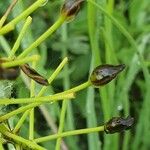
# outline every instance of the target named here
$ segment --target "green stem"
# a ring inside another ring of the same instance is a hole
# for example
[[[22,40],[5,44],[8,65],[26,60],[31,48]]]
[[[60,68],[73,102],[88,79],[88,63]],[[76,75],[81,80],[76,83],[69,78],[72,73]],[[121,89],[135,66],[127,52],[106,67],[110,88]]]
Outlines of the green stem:
[[[65,116],[68,104],[68,100],[63,100],[62,105],[60,117],[59,124],[58,134],[62,133],[64,128],[64,126]],[[66,43],[67,41],[67,24],[64,24],[62,27],[62,42]],[[68,66],[65,66],[64,71],[64,79],[63,77],[64,84],[62,85],[66,85],[67,79],[66,81],[66,77],[68,80],[69,75],[68,77],[68,72],[66,67]],[[56,142],[56,145],[55,150],[60,150],[61,143],[62,139],[60,138],[58,138]],[[67,48],[65,43],[64,46],[62,48],[62,57],[63,57],[67,55]],[[65,90],[68,88],[70,88],[65,86],[64,89]]]
[[[13,8],[17,2],[19,0],[13,0],[12,2],[5,13],[0,20],[0,30],[1,28],[5,22],[8,16]]]
[[[30,149],[42,150],[46,150],[46,149],[40,146],[35,143],[25,139],[21,137],[11,133],[12,132],[9,132],[7,128],[6,128],[4,124],[0,124],[0,130],[1,134],[2,134],[10,139],[14,140],[15,142],[19,144],[24,146],[25,147],[32,148]]]
[[[16,126],[15,127],[12,132],[14,133],[14,134],[18,132],[22,125],[28,115],[30,111],[31,110],[27,110],[22,116],[19,121],[18,121]]]
[[[60,16],[56,22],[45,32],[34,42],[26,49],[18,56],[18,58],[22,58],[29,54],[32,50],[38,46],[47,38],[55,31],[63,24],[66,18],[64,16],[60,15]]]
[[[22,19],[27,17],[28,16],[34,11],[42,5],[46,0],[37,0],[37,1],[24,11],[14,19],[6,25],[0,29],[0,35],[7,33],[12,30],[13,30],[16,24],[22,20]]]
[[[82,84],[70,89],[63,92],[61,92],[61,94],[65,94],[72,93],[72,92],[75,93],[88,87],[92,85],[92,84],[89,79],[88,81]]]
[[[18,66],[22,66],[20,65],[27,63],[31,61],[31,62],[36,61],[38,61],[40,57],[39,55],[35,55],[21,59],[18,59],[7,62],[2,63],[2,67],[7,68]]]
[[[10,46],[7,40],[5,40],[7,39],[3,37],[5,36],[0,36],[0,44],[2,48],[8,56],[11,50]]]
[[[32,22],[32,18],[29,16],[26,20],[26,21],[23,26],[16,41],[10,53],[8,58],[11,59],[13,58],[20,45],[21,41],[23,38],[25,34],[27,29],[31,23]]]
[[[47,102],[45,103],[50,102],[52,102],[60,100],[66,98],[64,99],[74,98],[74,94],[71,92],[70,94],[70,92],[66,94],[60,93],[49,96],[40,97],[30,98],[25,98],[15,99],[11,99],[3,98],[5,99],[0,99],[0,105],[4,105],[15,104],[22,104],[31,103],[31,106],[35,101],[35,103],[38,102],[42,103]]]
[[[72,92],[71,96],[70,94],[68,95],[64,94],[66,95],[62,94],[57,94],[52,96],[36,98],[30,98],[30,100],[28,99],[20,99],[21,101],[25,103],[25,101],[31,101],[31,99],[34,103],[24,106],[21,107],[13,111],[2,116],[0,116],[0,122],[1,122],[8,119],[13,116],[23,112],[27,110],[38,106],[42,104],[43,104],[44,101],[46,101],[44,102],[48,101],[47,99],[49,98],[50,101],[55,101],[59,100],[66,99],[74,98],[74,94]],[[9,101],[11,104],[11,101],[7,99],[5,100]],[[39,102],[41,99],[43,102]],[[13,100],[14,102],[15,104],[15,100]]]
[[[56,139],[61,137],[61,138],[75,135],[86,134],[94,132],[99,132],[104,131],[104,126],[100,126],[98,127],[85,129],[81,129],[77,130],[69,131],[58,134],[56,134],[40,138],[33,140],[37,143],[46,142],[47,141]]]
[[[99,23],[97,17],[97,10],[92,4],[88,2],[87,7],[88,30],[88,34],[89,34],[91,50],[92,54],[91,60],[90,73],[93,69],[93,67],[101,64],[101,58],[99,42]],[[95,98],[94,94],[94,90],[93,88],[89,88],[88,90],[87,88],[86,105],[86,112],[88,117],[86,117],[87,123],[87,128],[95,126],[97,126],[97,118],[95,110],[95,105],[94,98]],[[101,150],[101,141],[99,140],[98,133],[94,133],[96,134],[90,134],[87,136],[88,142],[88,146],[89,150]],[[103,98],[104,97],[101,97],[101,102]],[[91,0],[95,2],[97,0]]]
[[[32,108],[30,112],[29,119],[29,139],[32,140],[34,139],[34,108]],[[30,93],[30,97],[34,97],[35,95],[35,81],[33,80],[31,80],[31,86]],[[33,62],[32,68],[35,69],[36,65],[36,62]]]

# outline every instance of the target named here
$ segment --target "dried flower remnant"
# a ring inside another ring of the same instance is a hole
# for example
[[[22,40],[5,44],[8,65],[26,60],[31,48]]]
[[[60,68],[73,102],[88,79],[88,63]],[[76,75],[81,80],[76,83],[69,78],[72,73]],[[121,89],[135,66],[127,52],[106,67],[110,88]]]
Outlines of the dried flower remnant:
[[[23,64],[25,65],[20,66],[21,70],[29,77],[38,83],[42,85],[48,86],[49,84],[47,79],[46,79],[42,76],[36,71],[27,64]]]
[[[112,134],[117,132],[121,132],[125,130],[127,130],[131,128],[134,122],[134,118],[132,117],[127,116],[129,117],[125,118],[119,117],[114,117],[107,122],[104,127],[105,132],[108,134]]]
[[[0,59],[0,80],[15,80],[20,74],[20,70],[18,66],[9,68],[3,68],[1,65],[3,63],[9,61],[3,58]]]
[[[106,65],[101,65],[95,68],[92,73],[90,77],[90,80],[92,84],[96,86],[100,86],[104,85],[108,83],[116,77],[120,72],[124,70],[125,66],[124,64],[119,65],[115,66],[114,65],[104,64]]]
[[[81,3],[85,0],[66,0],[62,7],[61,12],[61,14],[65,16],[66,17],[66,21],[72,21],[75,17],[79,11],[80,9],[80,7]]]

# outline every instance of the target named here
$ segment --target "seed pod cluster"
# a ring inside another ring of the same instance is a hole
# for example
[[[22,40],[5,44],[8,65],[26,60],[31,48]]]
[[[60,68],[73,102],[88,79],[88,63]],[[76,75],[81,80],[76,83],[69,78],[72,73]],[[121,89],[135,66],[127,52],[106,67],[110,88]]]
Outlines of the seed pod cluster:
[[[92,73],[90,77],[90,79],[91,83],[95,86],[101,86],[106,84],[113,80],[120,72],[124,70],[125,66],[124,64],[113,66],[115,65],[104,64],[106,65],[101,65],[95,68]]]
[[[74,18],[77,14],[79,12],[81,3],[85,0],[66,0],[63,5],[61,11],[61,15],[64,15],[66,17],[66,21],[70,21],[74,19]]]
[[[127,130],[131,128],[134,122],[134,118],[132,117],[127,116],[129,117],[125,118],[119,117],[114,117],[107,122],[104,126],[104,131],[108,134],[112,134],[117,132],[121,132]]]

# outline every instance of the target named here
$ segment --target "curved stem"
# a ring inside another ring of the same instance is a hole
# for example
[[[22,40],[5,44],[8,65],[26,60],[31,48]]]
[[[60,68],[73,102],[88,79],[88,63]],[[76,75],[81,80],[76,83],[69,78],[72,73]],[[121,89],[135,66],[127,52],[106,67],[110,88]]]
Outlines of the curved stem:
[[[21,107],[13,111],[2,116],[0,116],[0,122],[1,122],[8,119],[9,118],[13,116],[23,112],[27,110],[38,106],[42,104],[43,104],[43,102],[39,102],[39,100],[47,102],[45,101],[48,101],[48,97],[46,96],[47,97],[32,98],[29,99],[31,100],[27,99],[20,99],[19,102],[20,100],[25,103],[27,103],[24,101],[28,101],[28,102],[32,100],[34,103],[24,106]],[[74,94],[68,93],[71,94],[70,96],[65,94],[65,95],[60,94],[56,94],[52,96],[49,96],[50,100],[49,98],[50,101],[55,101],[59,100],[66,99],[74,98]],[[13,100],[13,103],[15,103],[15,100]],[[8,99],[4,99],[7,100],[8,102]],[[11,103],[10,99],[9,102]]]
[[[104,126],[100,126],[98,127],[85,129],[81,129],[77,130],[69,131],[58,134],[56,134],[40,138],[35,139],[34,141],[37,143],[45,142],[50,140],[54,140],[54,139],[58,138],[62,137],[61,138],[75,135],[86,134],[94,132],[99,132],[104,131]]]
[[[47,38],[55,31],[63,24],[66,18],[65,17],[61,15],[55,23],[45,32],[34,42],[26,49],[18,56],[18,58],[22,58],[29,54],[32,50],[38,46]]]
[[[26,20],[22,28],[16,41],[10,53],[8,58],[11,59],[13,58],[20,45],[21,41],[23,38],[25,34],[27,29],[31,23],[32,22],[32,18],[29,16]]]
[[[40,56],[38,55],[35,55],[21,59],[18,59],[6,62],[2,63],[2,65],[1,66],[5,68],[16,67],[14,66],[19,66],[26,63],[39,60]]]

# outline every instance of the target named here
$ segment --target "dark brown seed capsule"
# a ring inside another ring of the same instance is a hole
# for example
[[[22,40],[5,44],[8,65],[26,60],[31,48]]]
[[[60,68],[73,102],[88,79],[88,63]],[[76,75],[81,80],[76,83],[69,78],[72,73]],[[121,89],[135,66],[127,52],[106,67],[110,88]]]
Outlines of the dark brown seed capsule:
[[[105,65],[101,65],[95,68],[92,73],[90,77],[90,80],[92,84],[96,86],[100,86],[104,85],[108,83],[116,77],[120,72],[124,70],[125,66],[124,64],[118,65],[116,66],[107,64]]]
[[[25,65],[20,66],[21,70],[29,77],[38,83],[42,85],[48,86],[49,84],[47,79],[46,79],[42,76],[36,71],[27,64],[23,64]]]
[[[76,16],[80,9],[80,7],[81,3],[85,0],[66,0],[62,7],[61,11],[62,12],[60,13],[66,17],[66,21],[70,21],[71,20]]]
[[[131,128],[134,122],[134,118],[132,117],[123,118],[121,117],[114,117],[108,121],[104,126],[104,131],[108,134],[112,134],[117,132],[121,132],[125,130],[127,130]]]
[[[3,63],[9,61],[5,59],[2,59],[1,57],[0,61],[0,80],[15,80],[20,74],[20,70],[18,66],[9,68],[3,68],[1,65]]]

